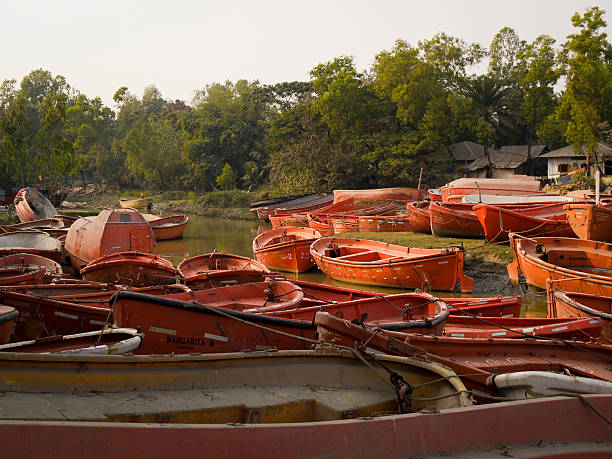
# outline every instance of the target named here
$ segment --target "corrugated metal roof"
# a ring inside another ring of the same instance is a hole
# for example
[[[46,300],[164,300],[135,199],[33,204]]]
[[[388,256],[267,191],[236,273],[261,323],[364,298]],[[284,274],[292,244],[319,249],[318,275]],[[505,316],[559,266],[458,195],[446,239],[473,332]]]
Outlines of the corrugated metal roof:
[[[527,145],[517,145],[515,146],[505,146],[500,148],[500,150],[489,150],[492,164],[494,168],[503,169],[515,169],[526,162],[528,157],[528,149]],[[474,171],[488,167],[488,161],[485,156],[474,161],[468,166],[468,170]],[[531,150],[531,154],[532,158],[539,157],[546,147],[543,145],[532,145]]]
[[[541,155],[541,157],[546,158],[554,158],[565,157],[570,158],[574,157],[585,158],[586,156],[586,148],[583,144],[582,148],[583,154],[576,153],[572,145],[569,145],[564,147],[550,152],[545,154]],[[597,154],[602,154],[606,156],[612,156],[612,147],[610,144],[603,142],[598,142]]]
[[[460,161],[472,161],[479,158],[485,156],[484,146],[477,143],[472,142],[468,141],[464,141],[455,144],[451,149],[451,153],[455,160]]]

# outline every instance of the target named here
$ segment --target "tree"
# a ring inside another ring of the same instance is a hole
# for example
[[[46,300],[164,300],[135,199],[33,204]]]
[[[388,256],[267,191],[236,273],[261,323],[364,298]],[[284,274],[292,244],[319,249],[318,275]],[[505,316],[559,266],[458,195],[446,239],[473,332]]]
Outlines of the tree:
[[[237,175],[230,165],[226,163],[223,168],[221,174],[216,178],[216,182],[222,190],[231,190],[236,188]]]
[[[566,89],[563,94],[555,116],[565,138],[577,151],[581,151],[583,144],[586,148],[588,162],[596,159],[597,142],[600,140],[612,123],[612,57],[612,45],[608,42],[605,30],[607,24],[604,18],[605,12],[597,7],[589,8],[583,15],[577,13],[572,16],[572,25],[580,30],[569,36],[564,46],[564,53],[562,57],[563,68],[566,73]]]

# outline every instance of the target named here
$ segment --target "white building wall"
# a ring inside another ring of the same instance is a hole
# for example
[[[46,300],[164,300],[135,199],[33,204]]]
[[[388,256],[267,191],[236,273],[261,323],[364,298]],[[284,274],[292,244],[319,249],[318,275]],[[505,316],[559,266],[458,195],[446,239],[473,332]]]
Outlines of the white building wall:
[[[547,168],[548,172],[548,177],[555,177],[561,175],[559,171],[559,165],[569,165],[569,171],[578,169],[586,162],[586,158],[574,157],[559,157],[557,158],[548,158]]]

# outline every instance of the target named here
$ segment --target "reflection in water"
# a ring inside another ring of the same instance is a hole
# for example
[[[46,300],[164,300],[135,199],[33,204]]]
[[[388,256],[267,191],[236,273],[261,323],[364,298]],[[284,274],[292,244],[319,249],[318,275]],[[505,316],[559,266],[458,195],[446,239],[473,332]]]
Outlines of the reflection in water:
[[[183,259],[201,254],[215,251],[236,254],[253,258],[252,241],[258,234],[271,228],[272,226],[263,224],[259,221],[232,220],[228,219],[194,216],[190,220],[185,232],[183,239],[157,242],[157,251],[159,255],[171,261],[174,265],[178,265]],[[290,279],[298,278],[302,280],[358,289],[369,290],[391,293],[400,293],[407,290],[384,287],[352,285],[331,279],[316,269],[301,274],[283,273]],[[545,297],[529,294],[524,297],[522,316],[546,317],[546,302]],[[465,294],[455,294],[448,292],[431,292],[441,297],[460,296],[473,296]]]

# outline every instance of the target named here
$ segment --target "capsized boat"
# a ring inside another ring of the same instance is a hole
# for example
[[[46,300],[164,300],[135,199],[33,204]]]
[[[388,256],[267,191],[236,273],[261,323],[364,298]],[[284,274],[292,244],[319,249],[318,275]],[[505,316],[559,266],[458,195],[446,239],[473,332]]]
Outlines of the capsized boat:
[[[176,282],[178,271],[168,260],[153,254],[133,251],[126,251],[106,255],[96,259],[80,269],[81,276],[86,280],[98,282],[113,282],[130,286],[138,287],[162,284],[172,284]]]
[[[416,412],[430,406],[439,409],[472,406],[460,379],[449,369],[437,364],[404,357],[363,354],[360,359],[350,351],[322,350],[170,356],[106,356],[0,353],[0,371],[6,382],[0,389],[3,393],[2,419],[61,420],[100,422],[151,422],[216,424],[239,423],[246,424],[331,421],[385,413]],[[381,369],[373,372],[372,364]]]
[[[366,346],[370,349],[393,355],[403,355],[423,358],[449,366],[455,372],[462,375],[462,379],[468,388],[494,393],[489,381],[492,375],[522,371],[554,371],[572,375],[588,377],[612,382],[612,368],[610,364],[612,357],[612,346],[594,343],[564,342],[555,342],[551,340],[490,338],[469,338],[412,334],[386,330],[374,327],[359,325],[325,312],[319,312],[314,319],[320,339],[326,342],[355,347]]]
[[[70,263],[78,270],[96,259],[109,254],[127,251],[133,251],[154,254],[156,249],[155,240],[151,227],[139,211],[132,209],[104,209],[100,214],[94,217],[83,217],[74,222],[67,233],[64,248]]]
[[[421,288],[454,291],[458,283],[461,292],[471,292],[473,288],[473,280],[463,274],[464,251],[460,248],[452,247],[441,249],[424,249],[400,246],[371,240],[330,237],[326,237],[318,240],[312,244],[310,251],[319,268],[330,278],[352,283],[407,288]]]
[[[175,215],[166,217],[148,214],[143,214],[144,218],[148,221],[152,229],[156,241],[163,240],[168,240],[182,238],[189,220],[188,216],[184,215]]]
[[[410,231],[431,234],[431,229],[429,208],[430,202],[428,201],[416,201],[414,202],[410,202],[406,204],[408,218],[410,227]]]
[[[549,283],[547,290],[548,300],[548,316],[555,318],[584,318],[601,320],[603,324],[603,328],[600,340],[606,343],[612,343],[612,297],[584,293],[560,291],[555,289],[554,284]],[[563,285],[563,281],[559,284]]]
[[[262,207],[255,208],[259,219],[266,220],[272,215],[280,216],[283,215],[289,215],[293,213],[307,212],[319,209],[333,203],[333,196],[324,194],[317,195],[312,195],[304,197],[274,206]]]
[[[477,204],[473,208],[484,230],[487,240],[491,242],[501,242],[507,240],[511,232],[527,237],[541,236],[574,237],[574,233],[569,224],[563,207],[564,201],[542,205],[522,207],[509,207],[484,204]]]
[[[121,208],[143,209],[150,209],[152,202],[151,198],[147,198],[141,197],[143,198],[120,198],[119,203]]]
[[[469,204],[445,203],[431,202],[429,206],[431,229],[432,234],[437,237],[456,237],[479,238],[485,235],[483,228],[471,205]]]
[[[46,337],[34,340],[16,342],[0,345],[0,353],[10,352],[15,353],[45,353],[91,355],[119,355],[132,352],[141,345],[144,336],[136,330],[112,327],[95,331],[70,335]]]
[[[597,205],[593,203],[571,203],[564,206],[568,221],[574,233],[581,239],[593,240],[607,242],[612,242],[612,204],[601,205]]]
[[[315,264],[310,253],[310,245],[321,236],[317,231],[307,227],[294,227],[288,226],[267,231],[256,236],[252,243],[252,247],[255,258],[269,269],[274,270],[296,272],[298,273],[307,271],[315,266]]]
[[[381,201],[385,200],[406,201],[414,201],[425,198],[426,190],[421,190],[405,187],[397,187],[395,188],[363,189],[359,190],[334,190],[334,202],[353,197],[356,201]]]
[[[34,220],[46,219],[53,218],[57,214],[56,210],[46,197],[34,188],[27,187],[20,190],[15,197],[14,202],[16,212],[21,222],[28,222]]]
[[[507,266],[510,279],[516,285],[519,281],[519,271],[523,274],[528,285],[545,290],[548,280],[556,282],[563,279],[561,286],[563,290],[607,296],[612,296],[612,245],[608,243],[571,238],[542,237],[530,238],[524,238],[511,234],[510,240],[514,256],[513,262]]]
[[[480,178],[461,178],[453,181],[440,188],[443,202],[447,202],[449,197],[455,195],[477,194],[479,193],[491,195],[502,195],[506,196],[515,195],[536,194],[540,192],[541,183],[535,177],[525,176],[515,176],[510,179]]]
[[[0,304],[0,345],[7,343],[10,340],[16,319],[19,313],[12,307]]]
[[[8,233],[0,234],[0,256],[4,256],[21,253],[28,253],[37,255],[57,261],[62,261],[61,242],[44,232],[34,231],[17,231]]]
[[[183,260],[178,266],[179,274],[184,278],[186,285],[192,288],[207,288],[238,284],[250,282],[256,282],[263,281],[267,275],[272,275],[269,269],[261,263],[253,259],[237,255],[218,252],[212,252],[203,254]]]

